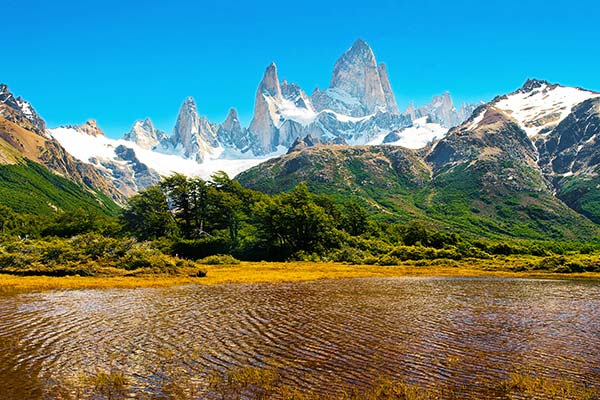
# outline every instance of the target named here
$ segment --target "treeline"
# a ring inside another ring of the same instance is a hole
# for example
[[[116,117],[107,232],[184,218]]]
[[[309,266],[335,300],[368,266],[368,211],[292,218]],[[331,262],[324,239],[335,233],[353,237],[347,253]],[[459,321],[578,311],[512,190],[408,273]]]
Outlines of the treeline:
[[[573,254],[591,254],[597,250],[596,244],[520,241],[490,241],[474,239],[455,232],[438,230],[421,222],[397,223],[376,219],[355,198],[339,204],[327,196],[311,193],[305,184],[300,184],[291,192],[270,196],[243,187],[223,173],[218,173],[209,181],[177,175],[165,179],[158,185],[141,192],[130,199],[121,216],[123,230],[141,240],[152,240],[161,244],[162,249],[171,254],[191,259],[198,259],[219,254],[231,255],[238,259],[251,261],[266,260],[336,261],[357,264],[397,265],[412,261],[427,263],[433,260],[457,261],[471,258],[483,260],[514,256],[526,257],[531,256],[532,260],[516,265],[515,269],[552,270],[567,272],[598,271],[600,266],[595,260],[574,260]]]
[[[84,211],[65,212],[46,217],[18,214],[0,205],[0,271],[25,274],[43,270],[48,274],[63,275],[72,273],[92,275],[117,269],[135,273],[178,273],[203,274],[194,261],[212,257],[207,262],[219,262],[219,255],[223,255],[223,262],[268,260],[336,261],[357,264],[396,265],[411,262],[426,264],[435,260],[449,263],[470,258],[484,260],[519,255],[539,258],[518,268],[556,270],[567,272],[600,270],[598,263],[588,260],[575,262],[565,255],[594,253],[598,246],[591,244],[520,241],[506,242],[478,240],[454,232],[438,230],[421,222],[393,223],[374,218],[356,198],[339,204],[327,196],[311,193],[305,184],[300,184],[291,192],[270,196],[245,188],[222,172],[213,175],[210,181],[175,174],[131,197],[117,218]]]

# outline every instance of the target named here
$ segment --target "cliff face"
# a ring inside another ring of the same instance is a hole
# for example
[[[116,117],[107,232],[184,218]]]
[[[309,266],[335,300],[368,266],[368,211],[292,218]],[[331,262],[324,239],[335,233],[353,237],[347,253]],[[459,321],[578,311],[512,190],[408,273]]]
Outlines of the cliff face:
[[[263,154],[269,153],[276,150],[279,143],[279,125],[277,105],[283,101],[277,70],[275,63],[271,63],[267,68],[257,90],[255,98],[254,115],[250,125],[249,130],[255,134],[258,141],[258,147]]]
[[[142,148],[149,150],[153,149],[162,141],[167,139],[167,134],[155,128],[149,117],[144,120],[139,120],[135,122],[131,129],[123,138],[124,139],[135,143]]]
[[[378,66],[373,51],[365,41],[360,39],[338,59],[335,65],[329,89],[322,91],[314,91],[312,98],[315,107],[318,111],[328,109],[336,112],[354,117],[360,117],[372,114],[378,111],[384,111],[397,114],[398,110],[388,77],[386,68],[384,64]]]
[[[193,159],[198,162],[202,162],[212,155],[216,154],[220,148],[216,133],[217,127],[209,122],[204,116],[200,116],[193,98],[189,97],[184,102],[180,110],[171,140],[171,142],[176,152],[181,153],[182,157]]]

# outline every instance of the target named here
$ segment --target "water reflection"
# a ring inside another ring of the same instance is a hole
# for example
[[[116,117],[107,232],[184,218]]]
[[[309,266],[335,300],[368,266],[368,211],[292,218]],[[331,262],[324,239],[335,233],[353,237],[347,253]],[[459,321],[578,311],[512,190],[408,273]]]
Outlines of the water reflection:
[[[290,384],[329,392],[350,383],[361,385],[380,375],[405,379],[414,383],[464,387],[473,392],[517,369],[532,371],[543,376],[559,376],[586,382],[600,382],[600,283],[593,281],[570,281],[446,278],[371,278],[268,285],[227,285],[210,287],[194,286],[173,288],[70,291],[0,297],[0,391],[6,399],[43,398],[43,388],[55,381],[70,380],[109,367],[125,372],[137,392],[153,392],[161,385],[161,369],[174,369],[202,388],[213,370],[246,365],[277,367]]]

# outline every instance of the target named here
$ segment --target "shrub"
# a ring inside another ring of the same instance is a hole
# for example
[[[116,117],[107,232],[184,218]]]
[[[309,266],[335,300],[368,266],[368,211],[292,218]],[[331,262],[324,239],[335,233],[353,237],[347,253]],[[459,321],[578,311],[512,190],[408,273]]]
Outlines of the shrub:
[[[346,247],[336,251],[331,254],[331,260],[338,262],[343,262],[353,264],[363,264],[366,257],[372,257],[370,253],[354,248],[350,247]]]
[[[197,259],[201,259],[209,256],[229,253],[230,247],[229,240],[223,237],[207,237],[200,239],[186,240],[184,239],[173,242],[170,249],[170,254],[180,257],[197,260]]]
[[[239,260],[230,255],[218,254],[220,255],[215,255],[206,257],[198,261],[198,263],[208,265],[235,265],[240,264]]]

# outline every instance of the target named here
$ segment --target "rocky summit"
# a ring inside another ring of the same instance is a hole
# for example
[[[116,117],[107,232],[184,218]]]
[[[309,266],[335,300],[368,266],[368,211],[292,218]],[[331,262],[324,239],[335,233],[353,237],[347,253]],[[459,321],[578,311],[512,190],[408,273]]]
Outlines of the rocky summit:
[[[377,62],[374,52],[364,40],[359,39],[335,62],[329,88],[321,91],[317,88],[310,96],[296,83],[280,79],[277,65],[273,62],[268,65],[256,90],[253,117],[248,127],[242,126],[233,107],[222,123],[214,123],[201,116],[191,98],[184,102],[171,137],[155,132],[138,121],[124,139],[134,142],[143,148],[180,156],[200,163],[217,157],[234,159],[263,157],[283,153],[294,144],[295,140],[309,135],[325,143],[346,143],[357,145],[382,142],[384,137],[391,132],[413,127],[416,121],[428,116],[430,122],[446,129],[458,125],[468,117],[475,106],[465,105],[456,110],[448,93],[435,97],[431,104],[400,114],[385,64]],[[410,141],[412,146],[424,146],[428,140]],[[429,139],[440,136],[439,128],[435,127],[435,134],[427,135]]]
[[[351,48],[342,55],[335,65],[329,88],[322,92],[317,91],[313,95],[313,100],[318,110],[328,109],[346,115],[354,117],[363,117],[379,110],[398,114],[397,104],[391,88],[384,63],[378,66],[373,52],[369,45],[362,39],[358,39]]]
[[[144,120],[139,120],[135,122],[131,129],[123,138],[125,140],[137,143],[142,148],[149,150],[153,149],[162,141],[167,139],[167,134],[155,128],[149,117]]]

